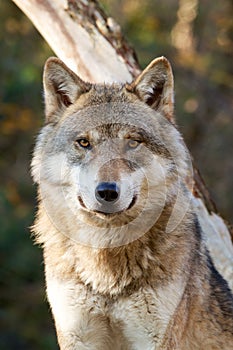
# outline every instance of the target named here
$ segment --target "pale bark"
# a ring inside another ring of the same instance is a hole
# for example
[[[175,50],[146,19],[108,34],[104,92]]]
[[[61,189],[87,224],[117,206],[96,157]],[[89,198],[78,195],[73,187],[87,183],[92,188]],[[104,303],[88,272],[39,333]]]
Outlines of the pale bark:
[[[73,71],[77,73],[86,81],[95,82],[129,81],[139,72],[139,68],[133,55],[133,51],[129,47],[122,37],[119,26],[112,18],[108,18],[104,14],[98,7],[95,1],[77,0],[79,1],[53,0],[13,0],[32,22],[48,43],[57,56],[63,60]]]
[[[129,46],[122,36],[119,25],[111,18],[106,16],[99,7],[98,3],[94,0],[13,0],[29,18],[48,43],[58,57],[60,57],[73,71],[77,73],[86,81],[95,82],[131,81],[140,71],[134,52]],[[193,194],[200,222],[206,235],[206,241],[217,268],[228,281],[233,290],[233,248],[231,239],[230,228],[216,212],[215,207],[203,182],[197,171],[194,174],[195,184]]]

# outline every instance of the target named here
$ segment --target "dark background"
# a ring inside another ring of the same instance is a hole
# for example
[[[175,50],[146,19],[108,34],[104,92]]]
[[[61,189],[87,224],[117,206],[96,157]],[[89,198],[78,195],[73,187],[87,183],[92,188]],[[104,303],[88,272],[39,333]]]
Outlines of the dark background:
[[[43,107],[41,78],[43,65],[47,57],[54,55],[29,21],[11,1],[1,0],[0,5],[0,170],[1,177],[0,188],[0,210],[1,214],[0,241],[0,350],[26,350],[57,349],[55,335],[49,307],[46,303],[43,283],[43,267],[41,250],[31,241],[29,228],[32,224],[36,205],[36,190],[30,177],[29,165],[35,136],[43,122]],[[121,25],[124,33],[137,52],[141,66],[145,67],[155,56],[165,55],[171,62],[174,70],[176,91],[176,112],[177,122],[187,144],[221,214],[230,221],[231,218],[233,181],[232,142],[233,138],[232,121],[232,54],[233,50],[232,37],[232,2],[228,0],[186,0],[186,6],[177,0],[155,0],[151,1],[127,0],[104,0],[103,6]]]

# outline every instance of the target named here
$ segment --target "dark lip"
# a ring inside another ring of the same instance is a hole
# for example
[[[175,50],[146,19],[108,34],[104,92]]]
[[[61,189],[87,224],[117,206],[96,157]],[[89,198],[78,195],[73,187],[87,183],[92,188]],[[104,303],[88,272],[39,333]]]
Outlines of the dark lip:
[[[135,195],[132,200],[128,207],[127,208],[117,212],[109,213],[104,212],[96,210],[94,210],[91,212],[98,214],[100,214],[106,217],[112,217],[122,213],[126,211],[131,209],[134,205],[136,203],[137,197],[136,195]],[[88,209],[85,205],[81,197],[82,196],[78,196],[78,199],[81,205],[84,209],[88,210]]]
[[[131,209],[136,202],[137,197],[135,196],[134,196],[131,202],[127,208],[117,212],[112,213],[108,213],[100,211],[94,211],[94,213],[99,214],[103,215],[102,216],[110,218],[118,215]]]
[[[81,197],[82,196],[78,196],[78,199],[80,203],[83,208],[87,209]]]
[[[136,202],[137,198],[137,196],[135,195],[132,200],[130,204],[126,210],[128,210],[132,208]]]

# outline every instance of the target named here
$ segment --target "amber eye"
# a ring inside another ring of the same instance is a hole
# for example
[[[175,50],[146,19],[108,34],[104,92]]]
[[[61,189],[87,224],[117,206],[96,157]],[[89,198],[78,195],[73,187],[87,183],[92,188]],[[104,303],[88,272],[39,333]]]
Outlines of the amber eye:
[[[134,148],[139,147],[137,146],[141,143],[140,142],[136,140],[131,139],[127,141],[129,142],[127,143],[129,148]]]
[[[76,140],[76,143],[83,148],[85,148],[90,149],[91,147],[90,143],[87,139],[83,138],[81,139]]]

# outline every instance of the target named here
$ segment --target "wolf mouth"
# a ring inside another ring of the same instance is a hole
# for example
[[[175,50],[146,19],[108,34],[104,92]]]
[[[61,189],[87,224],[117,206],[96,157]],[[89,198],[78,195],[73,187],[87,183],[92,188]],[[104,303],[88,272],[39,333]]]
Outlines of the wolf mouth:
[[[128,207],[118,211],[112,212],[107,212],[99,210],[89,210],[84,203],[81,196],[78,196],[78,199],[80,203],[83,208],[89,211],[92,211],[93,213],[100,214],[105,217],[112,217],[116,215],[120,214],[126,211],[131,209],[135,204],[137,200],[137,195],[133,196],[132,200],[129,205]]]

